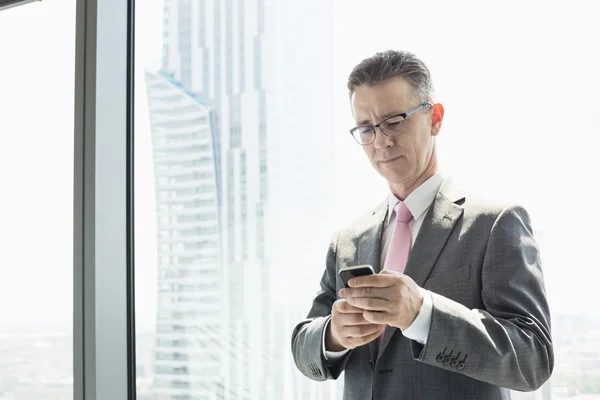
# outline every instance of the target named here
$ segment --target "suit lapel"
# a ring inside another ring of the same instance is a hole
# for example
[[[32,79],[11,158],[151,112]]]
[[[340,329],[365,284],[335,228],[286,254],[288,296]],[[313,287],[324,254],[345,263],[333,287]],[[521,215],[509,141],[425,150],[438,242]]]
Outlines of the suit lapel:
[[[380,270],[381,254],[381,240],[385,218],[386,218],[388,209],[388,201],[386,200],[375,209],[368,220],[363,234],[359,236],[357,247],[357,265],[366,264],[370,264],[374,269],[377,274]],[[370,359],[375,361],[377,353],[377,345],[375,340],[369,343]]]
[[[439,190],[433,203],[426,215],[408,259],[404,273],[412,278],[421,288],[434,266],[457,221],[463,213],[463,208],[458,203],[462,204],[465,196],[460,196],[452,181],[448,178]],[[389,343],[393,335],[399,329],[387,327],[385,331],[380,353],[381,355]]]
[[[366,264],[370,264],[374,269],[377,274],[380,270],[381,248],[381,240],[385,218],[387,214],[387,200],[376,208],[373,212],[370,218],[368,218],[367,223],[363,232],[358,239],[357,250],[357,265]]]
[[[409,276],[420,286],[422,286],[430,273],[454,227],[463,212],[463,208],[451,201],[442,194],[438,193],[432,206],[429,210],[424,220],[408,260],[405,270],[405,274]]]

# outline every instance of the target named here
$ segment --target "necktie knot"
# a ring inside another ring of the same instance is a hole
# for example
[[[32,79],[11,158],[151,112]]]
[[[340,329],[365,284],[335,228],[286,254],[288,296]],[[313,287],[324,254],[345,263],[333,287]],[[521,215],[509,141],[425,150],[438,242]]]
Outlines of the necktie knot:
[[[396,214],[396,221],[399,222],[405,223],[409,223],[413,216],[407,206],[405,202],[400,202],[395,205],[394,210]]]

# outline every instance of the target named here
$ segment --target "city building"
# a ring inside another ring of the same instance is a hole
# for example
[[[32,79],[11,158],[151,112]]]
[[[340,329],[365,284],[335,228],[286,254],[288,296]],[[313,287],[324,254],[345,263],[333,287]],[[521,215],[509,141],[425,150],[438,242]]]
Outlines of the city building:
[[[223,334],[227,330],[221,315],[226,303],[223,293],[223,272],[221,263],[218,165],[219,161],[218,140],[212,127],[210,109],[196,96],[189,92],[169,75],[163,71],[157,74],[146,73],[153,152],[156,194],[158,265],[156,345],[155,351],[153,391],[155,399],[196,398],[209,398],[215,393],[222,394],[225,383],[221,371],[222,361],[228,358],[225,353],[228,347]]]
[[[297,301],[297,294],[315,294],[333,224],[334,189],[333,70],[333,1],[284,2],[273,0],[165,0],[163,11],[163,46],[161,71],[146,74],[155,169],[158,241],[158,294],[157,331],[152,390],[155,399],[276,399],[329,400],[337,398],[335,385],[313,383],[294,369],[289,346],[293,324],[305,317],[311,303]]]

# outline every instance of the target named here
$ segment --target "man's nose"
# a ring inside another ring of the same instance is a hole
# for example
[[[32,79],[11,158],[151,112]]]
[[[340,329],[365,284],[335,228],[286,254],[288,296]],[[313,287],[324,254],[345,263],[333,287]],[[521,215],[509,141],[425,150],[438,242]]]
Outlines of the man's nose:
[[[393,140],[385,134],[384,133],[381,127],[376,127],[374,128],[375,134],[374,146],[378,149],[388,148],[392,146],[393,144]]]

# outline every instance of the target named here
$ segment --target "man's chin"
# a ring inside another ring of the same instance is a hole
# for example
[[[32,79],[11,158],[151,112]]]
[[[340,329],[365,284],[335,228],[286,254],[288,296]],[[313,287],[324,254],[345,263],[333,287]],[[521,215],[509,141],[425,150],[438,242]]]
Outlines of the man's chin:
[[[381,171],[381,169],[379,172],[382,177],[385,178],[388,183],[388,184],[393,185],[402,184],[406,182],[407,181],[407,177],[403,171],[395,170],[385,170]]]

